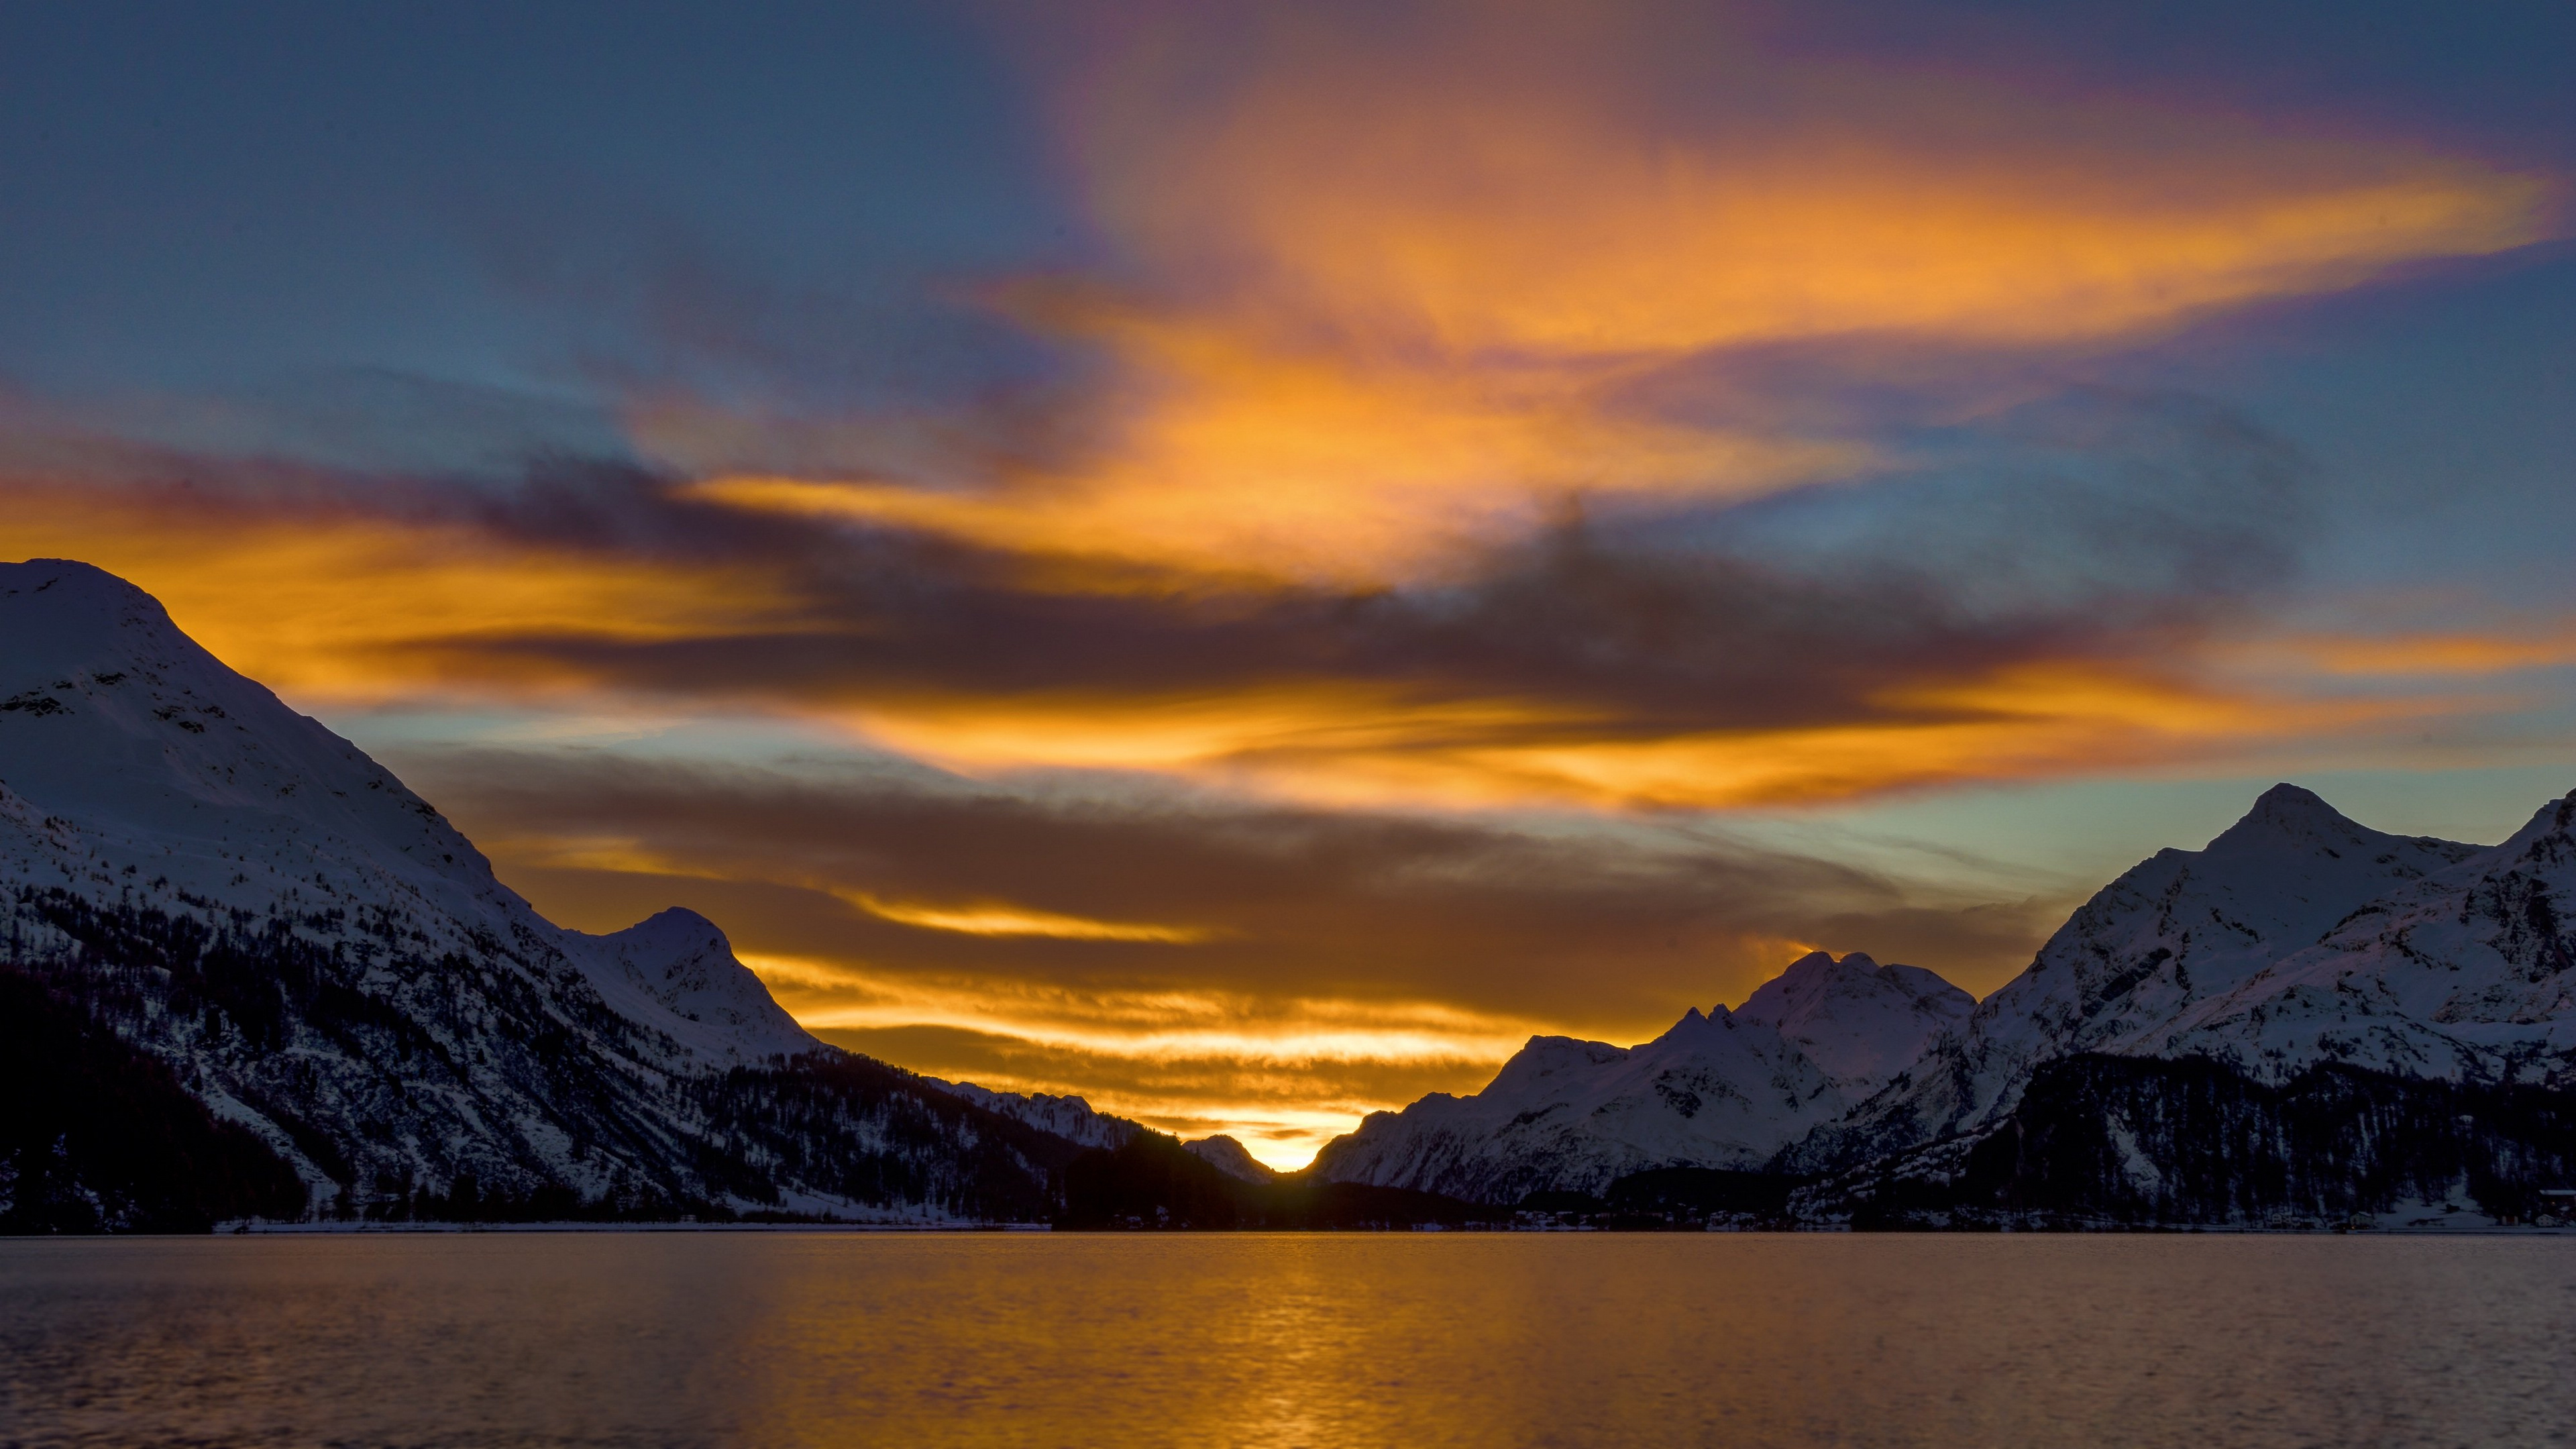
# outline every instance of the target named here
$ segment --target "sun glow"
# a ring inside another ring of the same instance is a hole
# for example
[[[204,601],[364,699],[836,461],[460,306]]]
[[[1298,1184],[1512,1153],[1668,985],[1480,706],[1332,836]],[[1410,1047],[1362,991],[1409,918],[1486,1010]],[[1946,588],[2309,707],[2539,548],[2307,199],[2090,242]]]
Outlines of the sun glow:
[[[970,1034],[1028,1065],[957,1073],[994,1089],[1082,1094],[1095,1107],[1191,1138],[1224,1131],[1238,1137],[1257,1158],[1284,1170],[1303,1165],[1321,1144],[1369,1111],[1397,1109],[1427,1089],[1474,1090],[1535,1031],[1536,1024],[1436,1002],[1254,997],[1208,990],[1046,988],[1026,981],[901,975],[820,959],[746,953],[741,956],[804,1027],[820,1033],[931,1029]]]

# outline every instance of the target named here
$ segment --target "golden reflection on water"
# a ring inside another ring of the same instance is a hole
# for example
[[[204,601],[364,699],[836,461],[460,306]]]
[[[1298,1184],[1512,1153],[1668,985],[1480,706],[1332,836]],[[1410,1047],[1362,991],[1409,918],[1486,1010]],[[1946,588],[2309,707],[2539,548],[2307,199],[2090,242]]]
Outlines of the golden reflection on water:
[[[1487,1235],[495,1234],[452,1236],[0,1243],[0,1444],[459,1445],[2210,1445],[2542,1443],[2576,1417],[2562,1350],[2576,1332],[2576,1240]]]

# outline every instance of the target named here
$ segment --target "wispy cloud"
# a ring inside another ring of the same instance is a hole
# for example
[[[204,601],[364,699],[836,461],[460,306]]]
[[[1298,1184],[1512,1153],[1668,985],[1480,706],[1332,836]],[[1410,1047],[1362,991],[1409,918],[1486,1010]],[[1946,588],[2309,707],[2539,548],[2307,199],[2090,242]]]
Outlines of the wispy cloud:
[[[836,891],[840,897],[876,917],[903,925],[975,936],[1027,936],[1069,940],[1185,944],[1208,939],[1213,933],[1209,928],[1108,921],[993,902],[941,907],[915,902],[889,900],[866,891]]]
[[[925,529],[1018,553],[1075,553],[1210,574],[1255,573],[1351,586],[1411,582],[1542,527],[1565,495],[1668,506],[1745,499],[1849,474],[1875,461],[1870,438],[1811,434],[1733,409],[1640,407],[1640,385],[1707,353],[1835,338],[1894,344],[2097,351],[2234,305],[2348,287],[2412,261],[2493,254],[2552,234],[2554,191],[2545,180],[2403,142],[2303,132],[2148,99],[2073,99],[2004,75],[1965,75],[1760,54],[1751,28],[1699,25],[1669,7],[1412,4],[1372,13],[1289,5],[1155,11],[1151,22],[1116,26],[1060,91],[1097,227],[1128,264],[1119,284],[1026,283],[998,294],[1012,314],[1105,357],[1083,449],[982,480],[712,478],[709,494],[740,504]],[[1671,73],[1677,42],[1698,69]]]
[[[1519,822],[1264,806],[1131,782],[994,785],[901,771],[682,767],[569,748],[444,751],[396,752],[395,764],[490,851],[499,869],[557,919],[606,930],[678,901],[718,919],[782,1001],[813,1029],[920,1069],[1017,1089],[1074,1092],[1161,1125],[1261,1134],[1284,1155],[1301,1155],[1360,1112],[1399,1105],[1426,1090],[1470,1090],[1532,1032],[1571,1031],[1629,1042],[1658,1032],[1686,1006],[1738,1001],[1787,961],[1816,945],[1879,951],[1989,986],[2021,962],[2062,903],[1919,887],[1844,865],[1736,844],[1710,832],[1564,818]],[[1010,901],[1011,931],[937,929],[870,907],[892,901]],[[1146,937],[1140,922],[1188,924]]]

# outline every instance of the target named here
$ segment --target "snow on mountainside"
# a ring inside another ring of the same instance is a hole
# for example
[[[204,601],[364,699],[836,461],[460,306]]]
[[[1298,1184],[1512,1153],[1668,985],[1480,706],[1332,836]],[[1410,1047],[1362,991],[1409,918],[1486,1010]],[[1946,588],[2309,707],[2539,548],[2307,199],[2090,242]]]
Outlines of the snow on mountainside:
[[[903,1074],[827,1049],[794,1025],[705,919],[676,910],[602,938],[556,927],[495,878],[486,859],[434,809],[353,746],[205,653],[143,591],[85,564],[43,560],[0,566],[0,908],[8,911],[7,957],[169,1065],[218,1115],[250,1126],[326,1199],[355,1212],[422,1194],[567,1192],[586,1200],[653,1196],[847,1216],[913,1216],[1038,1209],[1046,1172],[1071,1146],[982,1113]],[[789,1099],[794,1112],[746,1115]]]
[[[815,1042],[771,996],[760,980],[736,959],[724,934],[709,920],[682,908],[670,908],[630,928],[586,941],[595,964],[589,978],[613,1009],[633,1020],[651,1019],[656,1008],[690,1024],[712,1052],[750,1055],[797,1054],[814,1049]]]
[[[2278,1083],[2315,1064],[2338,1063],[2418,1078],[2567,1081],[2571,1068],[2567,926],[2576,907],[2576,853],[2567,846],[2567,804],[2555,802],[2507,844],[2490,849],[2430,838],[2391,836],[2353,823],[2306,789],[2281,784],[2202,851],[2163,850],[2097,893],[2043,946],[2030,968],[1987,1000],[1898,1087],[1802,1154],[1815,1161],[1848,1161],[1945,1134],[1978,1131],[2008,1114],[2040,1064],[2079,1053],[2218,1060],[2260,1082]]]
[[[925,1083],[983,1107],[1085,1147],[1115,1149],[1145,1130],[1139,1123],[1096,1111],[1080,1096],[1038,1093],[1022,1094],[997,1091],[972,1083],[953,1083],[934,1078],[922,1078]]]
[[[1755,991],[1735,1017],[1776,1030],[1849,1095],[1867,1096],[1913,1065],[1936,1037],[1965,1020],[1976,1005],[1974,998],[1929,970],[1898,964],[1880,966],[1865,953],[1853,952],[1838,961],[1816,951]]]
[[[1534,1037],[1481,1092],[1462,1098],[1435,1092],[1397,1113],[1373,1113],[1356,1132],[1330,1142],[1317,1157],[1317,1174],[1328,1179],[1437,1191],[1474,1200],[1505,1202],[1537,1189],[1595,1191],[1628,1172],[1671,1165],[1756,1169],[1822,1123],[1834,1121],[1905,1068],[1974,1004],[1965,993],[1920,968],[1878,965],[1859,952],[1838,960],[1820,951],[1800,960],[1737,1011],[1692,1009],[1665,1035],[1632,1049],[1559,1037]]]
[[[1276,1181],[1280,1174],[1251,1155],[1239,1140],[1229,1135],[1217,1135],[1184,1143],[1184,1150],[1215,1167],[1219,1172],[1241,1181],[1257,1184],[1267,1184]]]
[[[143,592],[87,565],[36,560],[0,568],[0,871],[12,885],[54,886],[87,900],[203,910],[292,908],[317,935],[361,940],[369,922],[400,916],[406,948],[433,953],[474,948],[483,937],[513,943],[580,974],[642,1028],[667,1039],[679,1056],[736,1062],[818,1046],[777,1007],[709,924],[700,932],[649,922],[605,939],[555,928],[493,876],[487,860],[439,814],[363,753],[198,648]],[[692,977],[691,1005],[731,1004],[703,1022],[680,1011],[676,972]]]
[[[397,1216],[544,1203],[711,1207],[909,1221],[1048,1216],[1057,1173],[1084,1148],[1122,1146],[1143,1129],[1071,1097],[1023,1096],[928,1080],[821,1045],[794,1025],[706,919],[676,909],[603,937],[546,922],[439,813],[357,749],[201,650],[142,591],[81,563],[0,564],[0,967],[169,1070],[169,1080],[290,1163],[324,1212]],[[1636,1047],[1537,1036],[1481,1091],[1376,1114],[1318,1155],[1315,1176],[1505,1202],[1542,1188],[1599,1189],[1628,1172],[1674,1165],[1838,1173],[1908,1154],[1924,1182],[2014,1162],[2015,1183],[2073,1162],[2014,1156],[2053,1135],[2140,1181],[2250,1183],[2244,1162],[2195,1177],[2140,1150],[2201,1152],[2210,1132],[2263,1131],[2334,1145],[2293,1166],[2299,1181],[2326,1184],[2401,1122],[2419,1187],[2461,1162],[2523,1161],[2530,1178],[2576,1077],[2576,794],[2495,848],[2372,832],[2284,784],[2201,851],[2164,850],[2107,885],[2065,923],[2018,978],[1979,1004],[1926,970],[1814,953],[1734,1010],[1690,1011],[1659,1039]],[[1241,1147],[1212,1138],[1188,1149],[1232,1172]],[[2362,1127],[2335,1115],[2357,1091],[2381,1103]],[[0,1157],[0,1217],[26,1173]],[[2429,1140],[2472,1119],[2494,1139]],[[2214,1126],[2182,1131],[2181,1090]],[[2380,1074],[2365,1091],[2318,1075]]]
[[[2208,993],[2170,1021],[2122,1046],[2131,1055],[2217,1057],[2257,1080],[2276,1081],[2315,1061],[2340,1062],[2413,1077],[2576,1086],[2576,858],[2576,794],[2545,805],[2515,837],[2347,912],[2308,946],[2225,991]]]
[[[2053,1064],[2094,1056],[2215,1065],[2235,1074],[2247,1103],[2323,1068],[2466,1086],[2576,1088],[2576,794],[2543,808],[2523,830],[2496,848],[2370,831],[2297,786],[2278,785],[2202,851],[2162,850],[2098,892],[2055,933],[2021,975],[1979,1004],[1926,971],[1816,955],[1799,962],[1732,1014],[1689,1015],[1662,1039],[1634,1049],[1539,1037],[1475,1096],[1432,1095],[1397,1114],[1376,1114],[1318,1157],[1325,1176],[1503,1201],[1538,1188],[1595,1190],[1623,1173],[1664,1165],[1838,1172],[1941,1141],[1966,1146],[2011,1118],[2034,1080]],[[2059,1075],[2101,1085],[2108,1069]],[[2167,1080],[2143,1068],[2135,1084]]]

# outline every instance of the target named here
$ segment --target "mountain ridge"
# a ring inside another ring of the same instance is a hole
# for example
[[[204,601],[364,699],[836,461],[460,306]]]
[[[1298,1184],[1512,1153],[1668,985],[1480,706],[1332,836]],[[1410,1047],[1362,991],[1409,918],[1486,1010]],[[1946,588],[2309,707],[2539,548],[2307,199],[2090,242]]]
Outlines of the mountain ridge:
[[[2079,906],[2015,979],[1976,1003],[1929,972],[1816,953],[1795,963],[1733,1013],[1689,1011],[1663,1038],[1632,1048],[1537,1037],[1475,1095],[1432,1094],[1326,1145],[1316,1170],[1348,1180],[1435,1188],[1495,1202],[1531,1192],[1596,1195],[1618,1176],[1675,1169],[1753,1172],[1844,1183],[1806,1191],[1803,1211],[1831,1218],[1874,1196],[1871,1176],[1966,1182],[1975,1146],[2032,1116],[2063,1121],[2064,1099],[2024,1103],[2034,1081],[2054,1092],[2106,1092],[2087,1109],[2115,1116],[2147,1110],[2133,1094],[2163,1066],[2204,1062],[2239,1082],[2230,1111],[2280,1112],[2278,1093],[2323,1071],[2354,1071],[2404,1096],[2412,1083],[2570,1092],[2576,1075],[2576,794],[2548,803],[2505,843],[2491,847],[2369,830],[2302,787],[2277,784],[2200,851],[2161,849]],[[1675,1043],[1702,1043],[1719,1024],[1770,1029],[1799,1059],[1776,1076],[1765,1122],[1719,1144],[1685,1131],[1638,1132],[1638,1078],[1671,1084]],[[1884,996],[1911,986],[1924,1017],[1913,1031],[1892,1027]],[[2052,1071],[2057,1063],[2131,1059],[2146,1076]],[[2500,1199],[2524,1203],[2527,1183]]]
[[[1563,1037],[1534,1036],[1480,1092],[1464,1097],[1433,1093],[1397,1113],[1376,1113],[1319,1152],[1312,1170],[1331,1179],[1506,1202],[1532,1191],[1594,1192],[1627,1173],[1672,1166],[1754,1170],[1874,1092],[1974,1004],[1965,992],[1920,967],[1881,966],[1862,952],[1837,958],[1816,951],[1761,987],[1741,1010],[1689,1008],[1665,1034],[1630,1049]]]
[[[2300,786],[2276,785],[2201,850],[2160,850],[2099,890],[1984,1002],[1917,967],[1811,952],[1732,1009],[1690,1007],[1658,1038],[1633,1046],[1536,1035],[1479,1091],[1372,1114],[1298,1174],[1271,1174],[1228,1137],[1183,1144],[1067,1097],[940,1082],[822,1044],[782,1011],[712,921],[677,907],[598,937],[547,922],[438,811],[359,750],[197,647],[142,590],[82,563],[0,564],[0,899],[10,986],[62,1037],[62,1056],[242,1186],[241,1210],[271,1214],[282,1172],[319,1218],[726,1215],[910,1223],[1050,1220],[1080,1197],[1083,1222],[1489,1222],[1442,1205],[1596,1193],[1661,1173],[1645,1201],[1705,1197],[1809,1222],[2143,1222],[2160,1214],[2374,1212],[2457,1178],[2491,1215],[2531,1214],[2542,1177],[2572,1169],[2561,1125],[2576,1118],[2576,798],[2552,800],[2496,847],[2371,831]],[[0,1138],[0,1222],[121,1226],[197,1222],[212,1203],[116,1156],[111,1135],[62,1103],[42,1110],[79,1127],[91,1166],[37,1163],[39,1130]],[[1199,1204],[1154,1207],[1165,1188]]]
[[[435,809],[362,752],[196,646],[145,592],[85,563],[37,560],[0,566],[0,895],[12,963],[169,1068],[216,1117],[250,1131],[304,1180],[316,1212],[363,1217],[416,1213],[419,1204],[576,1203],[611,1212],[695,1209],[894,1221],[1047,1214],[1052,1176],[1085,1145],[812,1038],[779,1008],[711,921],[676,909],[602,937],[555,926],[493,875],[488,860]]]

